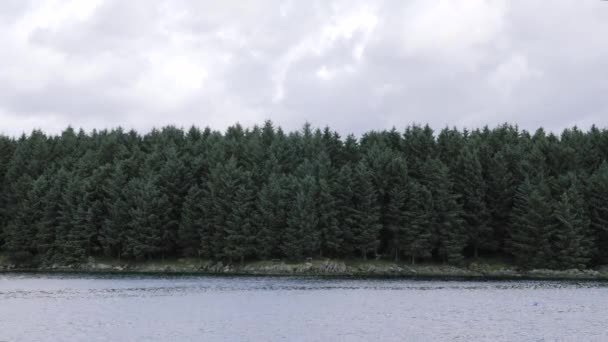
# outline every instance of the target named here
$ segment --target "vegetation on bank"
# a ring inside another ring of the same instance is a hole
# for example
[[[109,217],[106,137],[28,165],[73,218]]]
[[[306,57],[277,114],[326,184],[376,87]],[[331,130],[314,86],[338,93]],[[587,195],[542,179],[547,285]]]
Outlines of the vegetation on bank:
[[[263,126],[246,129],[236,124],[223,133],[194,127],[186,131],[169,126],[144,135],[119,129],[78,133],[69,127],[60,136],[48,136],[39,130],[15,139],[0,136],[0,247],[13,264],[47,268],[56,265],[85,265],[89,257],[107,257],[125,262],[193,257],[231,265],[248,264],[257,260],[322,258],[398,260],[400,265],[432,262],[463,266],[463,260],[492,256],[510,258],[521,268],[581,269],[608,262],[608,131],[594,127],[585,132],[576,128],[564,130],[559,137],[540,129],[532,133],[507,125],[470,131],[445,128],[436,134],[427,126],[411,126],[400,132],[394,129],[343,138],[328,128],[321,130],[305,125],[300,131],[287,133],[267,122]]]
[[[604,266],[597,269],[574,269],[562,270],[540,269],[522,269],[507,261],[480,258],[475,261],[464,262],[457,266],[432,262],[419,263],[414,265],[406,261],[348,259],[344,260],[332,259],[310,259],[305,261],[281,260],[263,260],[235,263],[191,258],[145,261],[121,261],[105,258],[90,258],[87,262],[71,265],[53,264],[49,265],[27,266],[11,264],[9,260],[0,258],[0,272],[82,273],[80,274],[96,273],[108,274],[193,275],[272,276],[356,277],[381,277],[463,279],[537,279],[608,280],[608,267]]]

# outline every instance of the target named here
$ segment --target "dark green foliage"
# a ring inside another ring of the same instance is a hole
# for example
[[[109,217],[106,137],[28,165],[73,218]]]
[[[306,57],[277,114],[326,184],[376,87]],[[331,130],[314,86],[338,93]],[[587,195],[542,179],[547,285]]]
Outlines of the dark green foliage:
[[[590,218],[591,229],[593,234],[596,238],[597,246],[597,259],[601,262],[608,262],[608,164],[605,160],[598,169],[593,174],[590,178],[587,187],[587,194]]]
[[[284,232],[280,249],[284,255],[291,259],[298,259],[304,257],[310,257],[320,248],[320,234],[318,225],[319,219],[316,209],[315,196],[317,190],[313,176],[308,175],[301,178],[291,177],[291,188],[295,195],[292,201],[291,207],[288,213],[287,225]]]
[[[128,221],[127,225],[128,229],[124,249],[123,255],[133,257],[138,260],[148,259],[162,255],[163,249],[163,231],[166,225],[169,208],[169,200],[167,196],[163,194],[155,183],[155,179],[145,178],[136,178],[129,181],[125,190],[126,196],[126,203],[128,210]]]
[[[357,190],[355,182],[355,176],[351,164],[349,163],[340,168],[337,177],[334,196],[336,201],[338,230],[342,236],[343,239],[340,256],[349,255],[355,252],[353,242],[353,228],[357,223],[357,212],[354,201],[354,194]]]
[[[608,263],[608,131],[593,126],[587,133],[574,127],[557,135],[540,129],[532,134],[509,125],[472,130],[444,129],[436,136],[429,126],[409,126],[401,133],[396,129],[366,132],[359,139],[351,134],[343,138],[328,128],[320,130],[306,123],[301,130],[286,133],[268,121],[258,127],[231,126],[224,133],[193,127],[187,130],[170,127],[155,129],[144,135],[120,129],[86,132],[69,128],[55,137],[36,131],[16,139],[0,136],[0,252],[23,265],[79,264],[91,257],[106,256],[130,261],[159,258],[195,257],[233,262],[258,259],[326,257],[406,259],[411,262],[436,261],[455,263],[475,255],[513,257],[521,267],[579,268]]]
[[[261,258],[269,258],[281,256],[280,246],[287,223],[288,212],[290,205],[288,196],[290,192],[289,185],[290,179],[280,174],[271,173],[267,182],[262,188],[258,194],[258,198],[256,204],[257,208],[255,218],[257,255]]]
[[[550,237],[555,225],[552,215],[553,209],[550,192],[547,185],[542,181],[538,184],[533,184],[527,179],[517,190],[514,204],[512,224],[510,231],[510,251],[520,265],[526,267],[542,267],[551,262],[550,258],[552,257]]]
[[[253,230],[254,198],[250,172],[244,170],[239,166],[236,158],[232,157],[224,164],[218,164],[211,171],[206,187],[206,195],[203,202],[206,209],[204,215],[203,225],[200,231],[202,256],[233,260],[242,260],[253,253],[255,238]]]
[[[194,185],[188,193],[184,201],[180,226],[178,232],[178,244],[182,252],[182,256],[199,256],[200,232],[204,226],[203,218],[205,217],[204,198],[204,192],[200,189],[198,185]]]
[[[409,189],[409,198],[406,203],[406,209],[404,217],[404,223],[398,239],[398,244],[403,252],[411,257],[411,263],[414,264],[417,258],[427,258],[431,256],[433,243],[433,200],[431,192],[424,186],[413,181]]]
[[[455,181],[454,191],[460,195],[459,202],[462,206],[464,222],[468,237],[468,242],[473,251],[474,256],[477,257],[479,249],[492,249],[493,240],[492,231],[489,225],[489,214],[486,205],[486,195],[487,187],[483,176],[483,172],[478,155],[478,151],[470,145],[461,150],[461,151],[455,163],[454,175]]]
[[[455,263],[460,261],[463,257],[462,253],[466,245],[467,239],[467,233],[463,224],[462,219],[463,214],[461,205],[457,201],[459,197],[453,191],[453,185],[449,175],[449,171],[446,165],[436,158],[426,160],[421,169],[422,175],[421,183],[430,191],[432,199],[433,207],[432,224],[435,243],[435,252],[442,260]]]
[[[589,261],[592,254],[592,247],[591,236],[589,228],[589,218],[585,211],[585,205],[583,199],[576,186],[573,186],[563,193],[556,205],[554,211],[554,216],[555,222],[552,234],[552,245],[553,253],[551,266],[555,268],[567,269],[572,268],[584,268]]]
[[[373,186],[370,171],[363,162],[359,162],[353,174],[353,186],[355,190],[352,199],[353,213],[352,222],[350,228],[350,242],[354,250],[359,251],[363,259],[367,259],[367,255],[372,251],[377,254],[377,248],[379,244],[378,235],[381,228],[380,219],[380,207],[377,201],[377,193]]]

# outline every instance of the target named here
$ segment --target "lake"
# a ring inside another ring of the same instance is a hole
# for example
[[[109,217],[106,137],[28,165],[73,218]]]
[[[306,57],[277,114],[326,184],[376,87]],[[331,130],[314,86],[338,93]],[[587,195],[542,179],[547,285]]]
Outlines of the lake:
[[[366,341],[608,341],[608,283],[594,282],[540,281],[458,281],[385,279],[327,279],[307,277],[251,277],[82,275],[0,274],[0,341]]]

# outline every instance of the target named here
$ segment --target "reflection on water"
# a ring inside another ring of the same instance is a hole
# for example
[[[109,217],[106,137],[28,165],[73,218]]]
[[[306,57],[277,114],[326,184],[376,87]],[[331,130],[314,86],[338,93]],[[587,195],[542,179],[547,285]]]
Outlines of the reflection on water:
[[[371,340],[394,341],[412,340],[499,341],[527,340],[536,341],[608,341],[606,325],[608,321],[608,284],[599,282],[477,281],[445,281],[382,279],[327,279],[298,277],[111,276],[81,275],[0,274],[0,341],[133,341],[137,340],[156,341],[323,341],[329,339],[341,341],[366,341]]]

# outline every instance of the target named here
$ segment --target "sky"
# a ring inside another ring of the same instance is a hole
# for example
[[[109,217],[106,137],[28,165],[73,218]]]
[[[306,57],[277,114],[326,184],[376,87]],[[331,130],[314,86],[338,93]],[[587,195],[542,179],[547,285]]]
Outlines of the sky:
[[[426,123],[437,129],[449,126],[472,128],[508,122],[532,131],[540,126],[558,131],[566,127],[608,126],[608,1],[594,0],[321,0],[317,1],[265,0],[252,1],[144,0],[1,0],[0,5],[0,133],[16,135],[36,129],[58,134],[69,125],[87,130],[120,126],[144,132],[165,125],[209,127],[220,130],[237,122],[248,127],[268,119],[288,130],[300,129],[306,121],[318,128],[327,125],[343,134]]]

